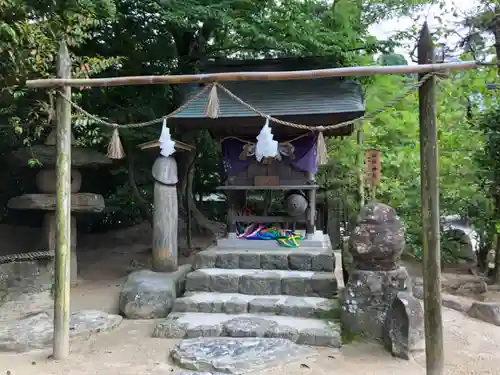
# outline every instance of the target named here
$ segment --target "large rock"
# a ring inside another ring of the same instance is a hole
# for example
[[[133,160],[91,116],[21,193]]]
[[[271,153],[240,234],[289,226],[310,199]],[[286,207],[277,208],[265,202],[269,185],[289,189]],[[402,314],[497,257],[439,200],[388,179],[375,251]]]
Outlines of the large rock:
[[[384,338],[387,349],[396,357],[408,360],[410,359],[410,353],[424,348],[424,315],[422,306],[418,300],[412,295],[406,292],[399,292],[393,301],[387,314]]]
[[[349,251],[353,258],[356,269],[377,270],[391,270],[397,268],[397,263],[404,249],[405,243],[405,234],[403,226],[394,209],[386,205],[379,203],[370,203],[362,208],[357,221],[357,225],[349,239]]]
[[[349,332],[363,334],[378,340],[382,340],[387,312],[400,291],[406,291],[411,293],[412,286],[411,280],[405,267],[401,267],[391,271],[378,271],[356,270],[352,272],[344,290],[344,295],[342,300],[341,319],[345,327]]]
[[[472,304],[472,305],[468,311],[468,315],[472,317],[495,325],[500,326],[500,303],[476,302]]]
[[[312,355],[317,353],[313,349],[295,344],[286,339],[272,338],[198,338],[185,340],[175,346],[171,353],[171,357],[174,363],[185,369],[212,374],[222,373],[227,374],[241,374],[261,370],[267,367]]]
[[[473,304],[474,300],[465,297],[459,296],[454,295],[446,293],[441,293],[442,303],[443,306],[457,311],[463,312],[467,312]],[[424,296],[423,287],[421,284],[419,286],[418,284],[413,286],[413,296],[418,299],[422,300]]]
[[[35,260],[12,262],[0,264],[0,320],[11,319],[17,319],[25,315],[26,311],[37,312],[53,308],[52,289],[54,272],[52,259],[41,259]]]
[[[52,345],[53,339],[53,323],[54,319],[52,314],[47,312],[41,312],[28,315],[21,319],[14,321],[5,321],[0,323],[0,350],[8,351],[25,352],[31,350],[44,348]],[[109,314],[100,311],[90,310],[72,313],[70,317],[70,337],[88,335],[115,328],[123,321],[121,316]]]
[[[164,318],[170,313],[173,307],[176,297],[181,295],[184,291],[186,275],[191,271],[191,265],[183,265],[175,272],[169,273],[155,272],[148,270],[142,270],[134,272],[128,275],[120,293],[119,302],[120,313],[127,318],[132,319],[147,319]]]

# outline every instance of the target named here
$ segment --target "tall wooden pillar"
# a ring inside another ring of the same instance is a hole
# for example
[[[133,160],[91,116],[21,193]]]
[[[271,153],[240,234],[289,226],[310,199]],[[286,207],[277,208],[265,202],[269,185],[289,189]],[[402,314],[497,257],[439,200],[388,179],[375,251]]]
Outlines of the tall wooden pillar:
[[[432,76],[419,87],[420,146],[421,184],[421,201],[423,257],[422,265],[423,269],[424,307],[426,362],[426,375],[443,375],[444,369],[443,326],[441,304],[441,270],[440,237],[439,181],[438,133],[436,103],[436,78]],[[419,64],[427,64],[434,63],[434,44],[427,23],[425,23],[421,31],[418,46],[418,58]],[[419,80],[423,79],[423,75],[419,74]]]
[[[55,217],[56,225],[55,279],[54,284],[54,325],[53,358],[57,360],[64,359],[69,355],[70,317],[70,274],[71,262],[70,258],[71,246],[71,105],[59,94],[56,100],[56,117],[57,121],[56,132],[56,148],[57,152],[56,175],[56,213]],[[67,79],[71,77],[71,59],[65,41],[61,41],[57,63],[57,73],[58,77]],[[71,98],[71,87],[60,88],[60,93],[67,98]]]
[[[178,213],[177,186],[178,180],[177,163],[174,157],[169,157],[159,156],[156,160],[152,169],[152,173],[154,181],[153,237],[152,256],[153,254],[153,270],[159,272],[173,272],[177,270],[178,266]]]
[[[52,251],[56,250],[56,240],[57,225],[55,212],[47,212],[44,216],[42,227],[42,238],[41,249],[44,249]],[[70,244],[70,279],[71,283],[78,283],[78,268],[76,247],[77,243],[77,229],[76,218],[71,214],[70,231],[71,235]]]

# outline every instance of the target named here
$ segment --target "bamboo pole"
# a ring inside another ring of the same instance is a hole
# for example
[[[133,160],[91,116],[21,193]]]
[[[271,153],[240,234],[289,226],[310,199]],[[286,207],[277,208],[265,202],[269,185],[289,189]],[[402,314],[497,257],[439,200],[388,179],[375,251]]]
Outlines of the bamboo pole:
[[[420,142],[421,174],[421,205],[423,248],[423,265],[424,309],[426,360],[426,375],[442,375],[444,366],[443,341],[443,334],[441,301],[440,239],[439,202],[438,140],[437,135],[436,94],[436,82],[435,77],[430,77],[419,89]],[[434,47],[427,23],[425,23],[421,31],[418,47],[418,58],[420,65],[434,61]]]
[[[71,105],[59,95],[56,100],[57,127],[56,132],[57,136],[56,140],[57,156],[56,170],[57,178],[56,205],[56,244],[55,267],[55,289],[53,359],[65,359],[69,354],[69,329],[70,307],[70,262],[71,226],[71,181],[70,177],[71,165]],[[63,41],[60,46],[57,64],[57,73],[60,78],[67,79],[71,76],[71,65],[70,56],[65,42]],[[65,87],[60,90],[67,97],[71,97],[71,87]]]
[[[336,77],[359,76],[368,76],[380,74],[403,74],[426,73],[434,71],[457,71],[473,69],[479,65],[474,61],[448,63],[413,65],[348,67],[327,69],[271,72],[237,72],[202,74],[149,76],[138,76],[107,78],[79,79],[66,79],[62,78],[27,80],[25,86],[29,88],[49,88],[70,86],[75,87],[103,87],[133,85],[176,84],[201,83],[239,81],[269,81],[314,79]]]

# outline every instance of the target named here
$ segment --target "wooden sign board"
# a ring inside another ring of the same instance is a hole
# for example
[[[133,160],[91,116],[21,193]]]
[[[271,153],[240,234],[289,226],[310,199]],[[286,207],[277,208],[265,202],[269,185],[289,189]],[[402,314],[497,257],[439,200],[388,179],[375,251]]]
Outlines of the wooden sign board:
[[[380,182],[381,170],[381,154],[379,150],[373,149],[368,149],[365,153],[365,170],[368,183],[372,186],[378,186]]]
[[[278,186],[280,185],[280,181],[279,176],[255,176],[254,179],[254,186],[259,186],[263,187],[272,186]]]

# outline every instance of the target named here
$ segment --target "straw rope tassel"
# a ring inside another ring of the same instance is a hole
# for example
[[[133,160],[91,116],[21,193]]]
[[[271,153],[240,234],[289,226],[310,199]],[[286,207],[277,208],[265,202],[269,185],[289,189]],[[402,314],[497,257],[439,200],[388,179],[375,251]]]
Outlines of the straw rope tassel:
[[[217,84],[214,83],[210,91],[207,103],[205,110],[205,115],[210,118],[214,119],[219,117],[219,101],[217,89]]]
[[[123,159],[125,156],[124,148],[120,139],[119,132],[117,127],[115,127],[112,133],[112,134],[107,150],[107,156],[111,159]]]
[[[316,148],[316,155],[317,165],[319,166],[326,165],[328,162],[328,153],[325,139],[323,133],[324,132],[319,132],[317,137]]]

